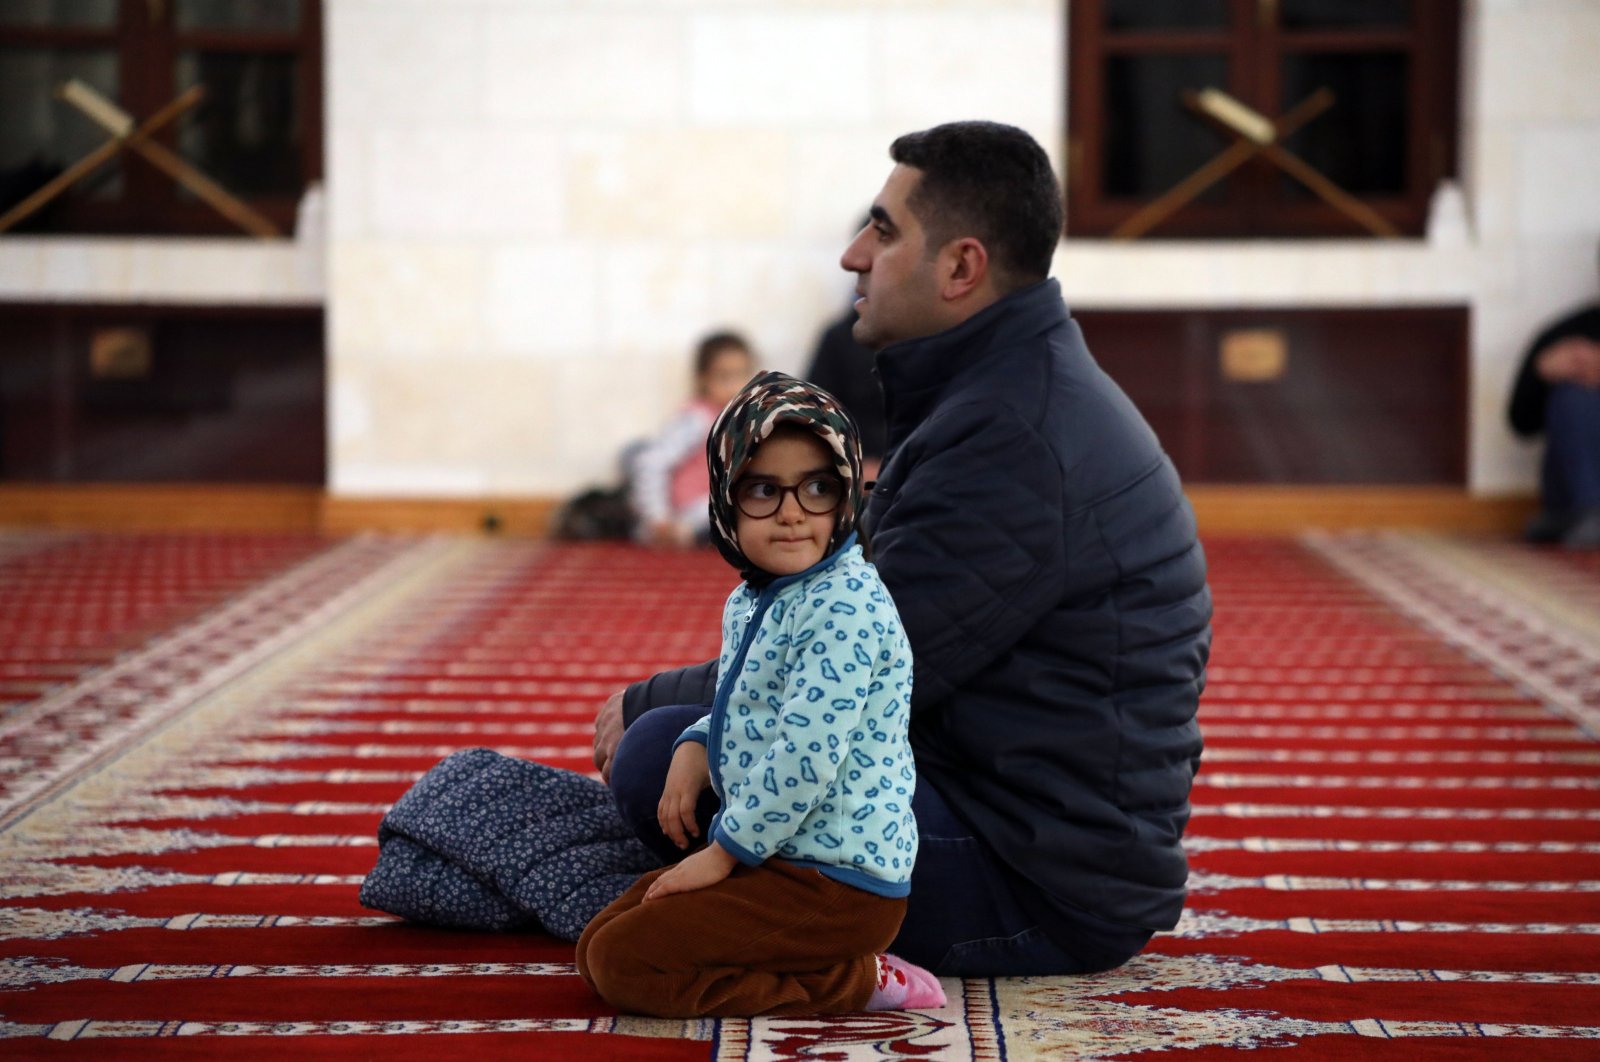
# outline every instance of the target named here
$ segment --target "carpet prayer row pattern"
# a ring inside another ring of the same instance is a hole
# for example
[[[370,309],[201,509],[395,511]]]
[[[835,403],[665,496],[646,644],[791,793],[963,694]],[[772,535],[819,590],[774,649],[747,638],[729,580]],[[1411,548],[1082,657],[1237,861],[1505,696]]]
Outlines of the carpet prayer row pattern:
[[[453,750],[478,746],[588,772],[594,706],[625,681],[714,655],[719,607],[734,578],[716,555],[479,539],[0,534],[0,1056],[430,1058],[442,1051],[543,1059],[1120,1059],[1174,1052],[1200,1059],[1266,1046],[1317,1058],[1600,1057],[1600,559],[1492,542],[1390,533],[1207,541],[1216,605],[1214,653],[1201,715],[1207,745],[1188,835],[1191,899],[1182,922],[1122,969],[1090,977],[946,981],[950,1004],[940,1011],[835,1017],[677,1022],[616,1015],[574,975],[571,947],[541,934],[475,935],[407,925],[356,903],[382,813],[420,773]]]

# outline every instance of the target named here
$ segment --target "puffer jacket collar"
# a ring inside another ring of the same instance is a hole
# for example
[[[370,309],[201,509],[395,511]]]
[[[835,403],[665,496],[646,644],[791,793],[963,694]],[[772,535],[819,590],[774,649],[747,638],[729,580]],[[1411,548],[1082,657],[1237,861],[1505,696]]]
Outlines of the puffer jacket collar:
[[[1057,280],[1048,278],[1002,298],[959,325],[936,334],[891,344],[880,351],[875,361],[886,399],[890,445],[900,441],[927,416],[942,394],[989,352],[1008,349],[1065,321],[1070,317]]]

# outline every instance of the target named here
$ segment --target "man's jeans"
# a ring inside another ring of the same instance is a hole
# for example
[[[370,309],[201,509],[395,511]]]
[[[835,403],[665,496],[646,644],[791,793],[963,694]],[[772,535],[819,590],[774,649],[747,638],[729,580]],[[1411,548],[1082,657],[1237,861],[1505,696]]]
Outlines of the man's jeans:
[[[920,779],[913,803],[920,840],[907,915],[891,951],[942,976],[992,976],[1087,973],[1118,966],[1144,947],[1151,933],[1108,923],[1084,913],[1064,940],[1059,946],[1022,907],[1002,866],[989,849],[958,819],[926,779]],[[671,863],[685,855],[659,829],[657,810],[675,742],[685,728],[708,712],[707,705],[666,706],[643,713],[625,732],[613,764],[611,786],[623,816],[647,846]],[[719,804],[708,788],[696,809],[702,839]]]
[[[1562,383],[1550,388],[1546,405],[1546,448],[1543,465],[1542,486],[1544,507],[1549,510],[1576,515],[1600,508],[1600,390]]]

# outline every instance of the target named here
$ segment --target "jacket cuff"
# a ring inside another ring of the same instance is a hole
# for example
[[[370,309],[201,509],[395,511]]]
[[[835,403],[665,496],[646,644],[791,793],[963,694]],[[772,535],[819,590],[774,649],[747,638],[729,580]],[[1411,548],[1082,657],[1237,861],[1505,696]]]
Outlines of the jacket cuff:
[[[763,857],[755,855],[739,844],[731,839],[722,824],[719,818],[712,831],[712,839],[722,848],[742,863],[749,866],[759,866],[765,861]]]
[[[708,746],[708,739],[707,735],[691,730],[687,730],[675,740],[671,751],[675,752],[678,747],[687,742],[692,742],[700,744],[703,746]]]

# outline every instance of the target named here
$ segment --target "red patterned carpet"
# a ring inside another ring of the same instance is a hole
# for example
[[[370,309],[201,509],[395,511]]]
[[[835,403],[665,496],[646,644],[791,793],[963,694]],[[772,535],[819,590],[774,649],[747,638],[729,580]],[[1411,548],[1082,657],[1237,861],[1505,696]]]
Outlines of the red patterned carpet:
[[[952,1002],[942,1013],[676,1023],[614,1015],[571,972],[571,947],[538,935],[482,935],[419,929],[360,907],[355,898],[382,812],[420,772],[454,749],[481,746],[586,771],[593,706],[622,681],[713,654],[718,606],[734,577],[717,557],[477,539],[0,535],[0,1056],[430,1058],[443,1051],[543,1059],[1120,1059],[1182,1050],[1188,1059],[1269,1046],[1316,1058],[1600,1058],[1600,560],[1437,536],[1363,535],[1208,542],[1217,608],[1215,657],[1202,713],[1208,744],[1191,827],[1192,899],[1183,923],[1124,969],[1093,977],[947,982]]]

